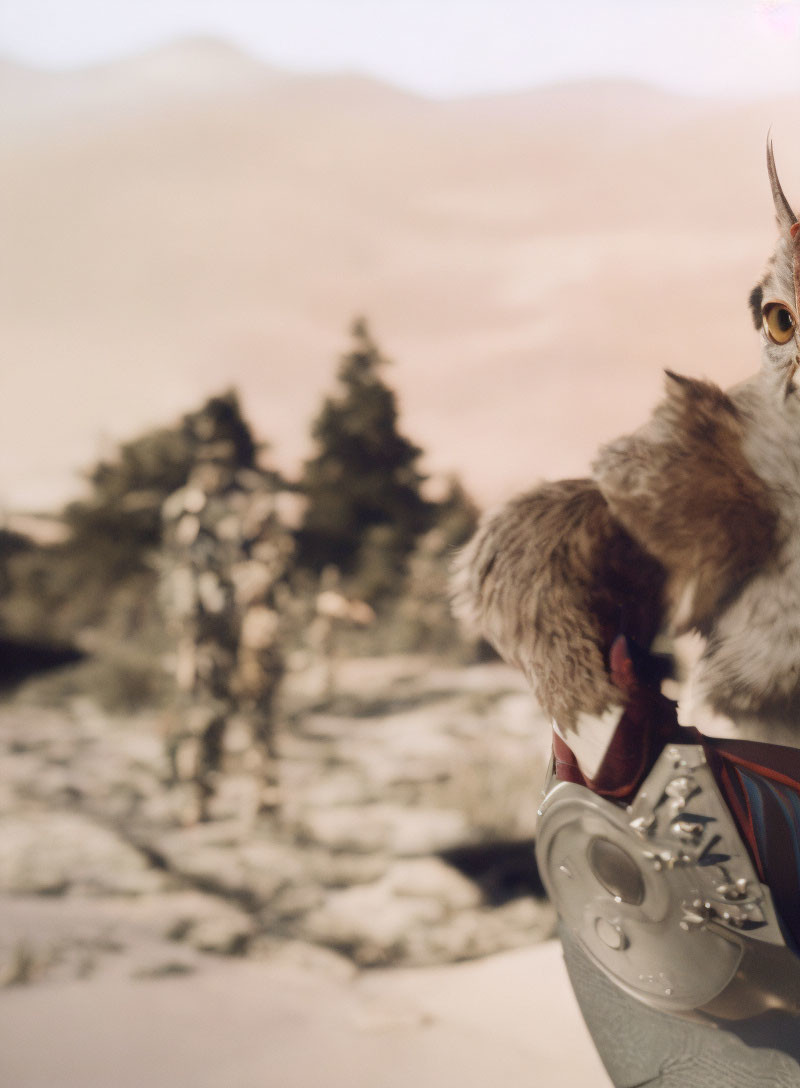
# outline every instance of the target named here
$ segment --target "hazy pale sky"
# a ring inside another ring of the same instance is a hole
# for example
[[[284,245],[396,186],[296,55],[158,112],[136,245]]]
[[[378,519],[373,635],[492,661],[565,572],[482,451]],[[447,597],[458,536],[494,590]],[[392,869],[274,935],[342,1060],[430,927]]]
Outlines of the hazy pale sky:
[[[686,93],[751,95],[800,90],[800,0],[449,0],[0,0],[0,54],[44,66],[71,67],[110,59],[184,35],[209,34],[227,38],[275,65],[298,70],[357,69],[424,94],[442,96],[512,89],[556,80],[598,76],[637,78]]]

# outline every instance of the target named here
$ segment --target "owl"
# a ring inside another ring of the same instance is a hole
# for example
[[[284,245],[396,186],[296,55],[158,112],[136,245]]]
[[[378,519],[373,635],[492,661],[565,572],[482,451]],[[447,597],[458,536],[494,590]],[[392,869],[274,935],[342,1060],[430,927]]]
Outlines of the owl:
[[[479,629],[506,661],[522,669],[543,709],[578,758],[584,777],[593,778],[612,734],[633,736],[644,721],[669,724],[672,705],[661,693],[670,662],[657,652],[667,638],[693,631],[703,648],[689,678],[696,702],[729,723],[738,736],[800,746],[800,228],[780,185],[769,140],[766,161],[778,222],[778,244],[749,300],[761,347],[761,367],[755,375],[727,392],[706,381],[667,372],[663,398],[641,428],[601,448],[588,477],[541,484],[486,517],[455,563],[454,592],[456,612]]]

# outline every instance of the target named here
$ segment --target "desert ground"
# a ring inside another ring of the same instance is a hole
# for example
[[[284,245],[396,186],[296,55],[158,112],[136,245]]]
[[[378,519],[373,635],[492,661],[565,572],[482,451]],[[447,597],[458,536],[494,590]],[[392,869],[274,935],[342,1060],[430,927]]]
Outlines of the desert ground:
[[[302,1087],[484,1084],[499,1075],[514,1085],[607,1084],[569,988],[550,908],[536,882],[531,846],[547,748],[547,728],[515,673],[497,663],[453,669],[405,656],[342,663],[335,702],[318,707],[313,670],[291,676],[287,698],[292,721],[280,738],[286,807],[280,821],[258,821],[251,811],[252,781],[232,774],[223,784],[214,821],[184,825],[185,793],[166,784],[159,712],[111,716],[81,690],[80,667],[27,683],[0,707],[0,745],[5,773],[0,818],[0,993],[4,1079],[17,1088],[142,1084]]]

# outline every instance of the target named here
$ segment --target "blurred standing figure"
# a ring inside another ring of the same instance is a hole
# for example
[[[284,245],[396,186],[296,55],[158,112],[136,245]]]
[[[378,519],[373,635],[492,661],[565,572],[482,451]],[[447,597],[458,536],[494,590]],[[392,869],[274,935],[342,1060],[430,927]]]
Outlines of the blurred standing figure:
[[[292,537],[278,518],[279,486],[273,476],[256,466],[253,438],[241,417],[234,393],[213,399],[185,422],[197,452],[186,485],[169,496],[163,505],[163,598],[167,622],[176,644],[175,676],[179,697],[178,715],[167,742],[174,781],[191,781],[196,787],[199,820],[207,819],[224,764],[226,731],[233,715],[246,725],[250,740],[248,768],[259,777],[259,808],[272,809],[279,803],[275,746],[275,703],[284,670],[279,605],[293,548]]]

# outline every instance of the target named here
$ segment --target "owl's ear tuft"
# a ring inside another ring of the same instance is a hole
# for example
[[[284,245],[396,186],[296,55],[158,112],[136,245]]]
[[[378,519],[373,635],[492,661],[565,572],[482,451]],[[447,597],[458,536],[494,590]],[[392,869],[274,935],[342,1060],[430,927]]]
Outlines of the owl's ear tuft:
[[[761,330],[762,326],[763,287],[759,282],[752,290],[749,296],[749,304],[754,325],[757,330]]]
[[[665,387],[666,399],[654,414],[654,420],[667,428],[681,427],[685,430],[692,427],[709,428],[712,432],[719,427],[723,418],[727,415],[738,419],[738,412],[734,403],[719,387],[710,382],[696,379],[665,369]]]
[[[664,373],[667,379],[665,385],[668,393],[674,391],[673,383],[678,387],[683,389],[689,386],[691,380],[669,369],[665,369]]]
[[[665,377],[664,388],[668,404],[676,406],[690,403],[697,398],[697,390],[696,386],[700,384],[695,380],[665,368],[664,373]]]

